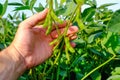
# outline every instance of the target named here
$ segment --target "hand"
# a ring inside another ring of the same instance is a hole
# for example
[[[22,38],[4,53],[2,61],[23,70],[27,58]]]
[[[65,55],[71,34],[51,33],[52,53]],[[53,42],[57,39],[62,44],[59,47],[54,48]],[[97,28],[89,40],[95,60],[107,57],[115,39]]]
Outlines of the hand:
[[[18,53],[19,54],[22,56],[25,62],[25,66],[28,68],[30,68],[39,64],[40,64],[50,57],[52,54],[52,50],[54,46],[53,45],[49,45],[49,44],[53,39],[57,38],[57,34],[56,30],[53,29],[50,35],[47,35],[45,34],[46,30],[42,25],[38,26],[35,25],[37,24],[45,19],[48,12],[48,9],[45,9],[43,12],[36,14],[22,22],[23,23],[20,23],[19,27],[14,40],[11,45],[13,49],[14,47],[15,49]],[[78,31],[78,28],[74,26],[71,26],[68,31],[68,34],[67,34],[70,38],[71,39],[77,38],[76,37],[75,33]],[[59,24],[60,31],[63,32],[64,30],[65,25],[66,27],[66,22],[62,23],[64,24]]]
[[[54,46],[53,45],[49,45],[50,42],[54,40],[54,39],[58,37],[57,31],[54,29],[54,25],[53,28],[53,29],[50,35],[45,35],[46,30],[42,25],[38,26],[36,26],[39,22],[44,21],[48,12],[48,9],[45,9],[43,12],[36,14],[22,22],[20,24],[14,39],[10,46],[0,52],[0,79],[5,80],[16,80],[25,70],[42,63],[43,62],[47,59],[52,55],[52,51]],[[67,35],[71,40],[76,38],[77,37],[75,33],[78,31],[78,28],[74,26],[70,26],[69,31],[68,29]],[[64,31],[65,25],[66,27],[66,22],[62,23],[64,24],[58,24],[59,26],[60,32],[63,33]],[[71,45],[74,47],[74,44]]]

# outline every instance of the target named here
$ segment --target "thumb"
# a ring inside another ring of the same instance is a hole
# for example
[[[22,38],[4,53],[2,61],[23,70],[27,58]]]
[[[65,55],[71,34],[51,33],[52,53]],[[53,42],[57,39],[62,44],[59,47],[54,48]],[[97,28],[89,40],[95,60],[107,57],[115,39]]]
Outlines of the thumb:
[[[35,25],[41,21],[43,21],[45,19],[48,12],[48,9],[46,9],[41,12],[34,15],[20,23],[19,27],[30,28],[34,27]]]

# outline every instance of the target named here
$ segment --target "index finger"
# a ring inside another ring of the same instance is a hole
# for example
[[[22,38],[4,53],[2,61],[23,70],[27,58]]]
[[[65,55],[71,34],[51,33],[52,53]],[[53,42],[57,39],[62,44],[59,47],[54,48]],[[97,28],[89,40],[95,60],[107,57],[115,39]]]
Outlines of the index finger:
[[[52,29],[52,30],[56,30],[57,26],[58,28],[59,29],[66,27],[68,23],[68,21],[63,21],[63,23],[54,23]],[[72,24],[71,22],[70,27]]]
[[[20,25],[18,26],[26,28],[31,28],[35,26],[35,25],[41,21],[42,21],[46,18],[48,11],[48,9],[45,9],[45,10],[41,12],[34,15],[20,23]]]

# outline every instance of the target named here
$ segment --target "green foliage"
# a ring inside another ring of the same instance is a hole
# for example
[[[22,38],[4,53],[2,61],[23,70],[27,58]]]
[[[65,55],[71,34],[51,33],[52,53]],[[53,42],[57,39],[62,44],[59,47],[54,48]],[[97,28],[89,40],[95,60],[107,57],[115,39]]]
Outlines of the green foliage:
[[[0,2],[0,10],[1,8],[0,13],[0,17],[1,17],[5,14],[8,4],[8,0],[6,0],[4,4],[1,4]]]
[[[42,11],[43,9],[44,11],[44,8],[42,4],[40,2],[38,7],[34,7],[34,9],[38,12]]]
[[[6,0],[4,4],[3,3],[3,8],[2,15],[4,15],[6,11],[8,4],[8,0]]]
[[[57,39],[50,43],[51,45],[57,42],[59,43],[54,47],[54,51],[52,57],[44,63],[26,71],[19,79],[20,80],[119,80],[120,78],[120,63],[119,65],[120,57],[120,27],[119,29],[120,23],[120,10],[118,10],[114,12],[113,11],[108,9],[107,7],[110,6],[117,4],[115,3],[104,4],[99,6],[98,7],[96,0],[57,0],[47,0],[46,3],[45,7],[40,3],[36,0],[21,0],[21,2],[16,2],[8,3],[8,0],[6,0],[4,4],[0,4],[0,50],[4,49],[5,48],[10,44],[13,39],[17,29],[17,27],[21,21],[25,20],[27,17],[27,13],[26,15],[23,11],[21,14],[21,10],[30,10],[34,15],[34,13],[39,12],[45,9],[46,7],[50,9],[48,14],[43,24],[44,28],[48,27],[46,34],[50,34],[52,27],[52,23],[54,23],[57,31],[59,32],[58,25],[55,23],[62,23],[64,19],[65,20],[69,22],[64,33],[59,35]],[[76,43],[76,47],[73,49],[70,44],[69,41],[68,37],[65,36],[68,29],[70,25],[70,23],[74,23],[72,24],[75,25],[79,27],[78,37],[74,42]],[[3,16],[5,13],[8,6],[13,6],[15,7],[14,12],[14,14],[9,14],[3,18]],[[89,7],[84,9],[81,13],[81,9],[83,4],[89,5]],[[35,5],[37,1],[40,5],[36,6]],[[65,44],[66,48],[63,48]]]
[[[111,20],[108,25],[108,27],[110,31],[120,33],[119,30],[120,32],[120,26],[119,28],[120,24],[120,17],[119,19],[120,15],[120,10],[119,10],[117,11],[113,14],[113,15]]]
[[[1,5],[0,3],[0,15],[2,15],[3,7],[2,3]]]
[[[119,80],[120,78],[120,67],[117,67],[111,72],[112,76],[111,76],[106,80]]]

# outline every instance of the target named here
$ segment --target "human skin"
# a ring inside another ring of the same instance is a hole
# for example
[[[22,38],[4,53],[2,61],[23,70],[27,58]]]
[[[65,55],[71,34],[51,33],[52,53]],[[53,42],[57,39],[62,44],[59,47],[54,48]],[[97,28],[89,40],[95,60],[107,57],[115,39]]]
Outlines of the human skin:
[[[49,45],[50,42],[57,38],[58,35],[57,34],[56,30],[53,28],[52,32],[48,35],[45,34],[46,30],[42,25],[40,25],[38,26],[37,24],[45,19],[48,12],[48,9],[45,9],[45,10],[32,16],[19,24],[19,26],[13,41],[12,42],[10,46],[9,46],[5,49],[0,52],[0,80],[17,80],[18,77],[24,73],[24,71],[30,68],[40,64],[42,63],[52,55],[52,52],[54,45]],[[75,26],[70,26],[69,30],[68,28],[67,36],[72,40],[76,38],[76,33],[78,30],[79,29]],[[61,34],[63,32],[66,25],[66,22],[62,23],[64,24],[59,24],[58,23]],[[70,44],[74,47],[76,45],[73,43]]]

